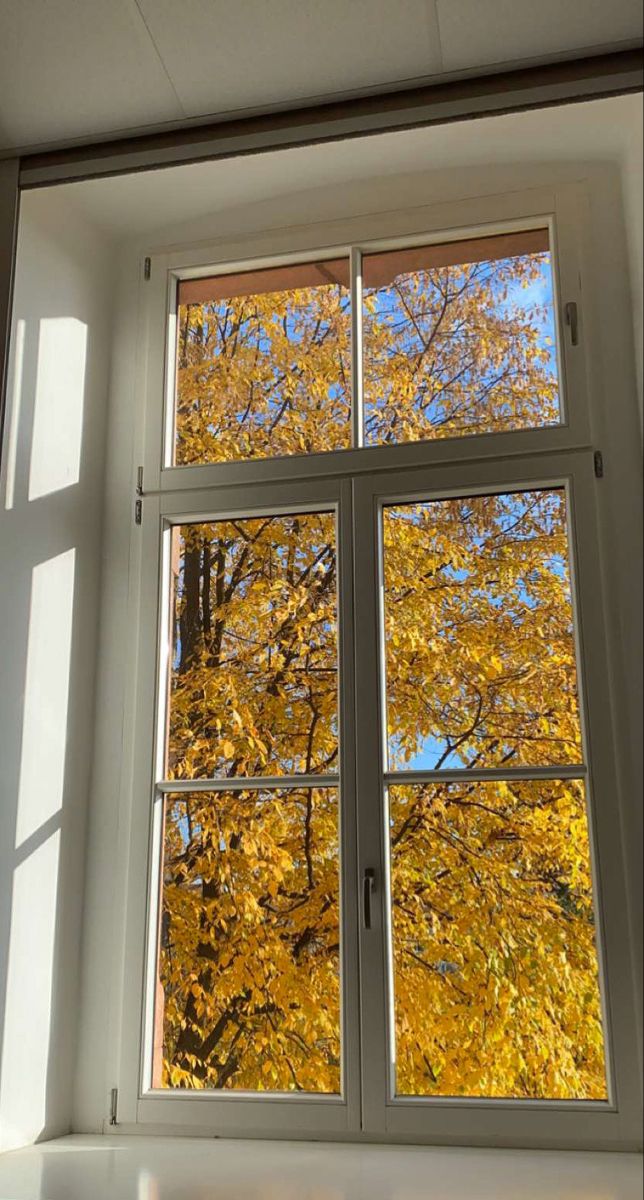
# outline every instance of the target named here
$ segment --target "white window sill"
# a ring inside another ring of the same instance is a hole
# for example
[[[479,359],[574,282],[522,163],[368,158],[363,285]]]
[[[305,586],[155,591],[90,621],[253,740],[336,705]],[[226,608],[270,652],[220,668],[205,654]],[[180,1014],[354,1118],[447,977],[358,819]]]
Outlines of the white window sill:
[[[73,1200],[91,1196],[93,1200],[196,1200],[207,1195],[209,1200],[306,1200],[402,1200],[473,1200],[573,1200],[637,1200],[642,1194],[642,1158],[636,1154],[448,1148],[201,1139],[191,1138],[73,1135],[10,1153],[0,1158],[0,1196],[18,1200]]]

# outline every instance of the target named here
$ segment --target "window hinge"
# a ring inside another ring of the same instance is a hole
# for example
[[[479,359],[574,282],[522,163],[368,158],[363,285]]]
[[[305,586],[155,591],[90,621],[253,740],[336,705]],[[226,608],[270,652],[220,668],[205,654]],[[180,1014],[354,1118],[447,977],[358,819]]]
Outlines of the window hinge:
[[[150,279],[151,275],[151,257],[145,257],[144,262],[144,278],[146,281]]]
[[[118,1094],[118,1088],[112,1088],[110,1095],[110,1104],[109,1123],[112,1127],[118,1125],[117,1116]]]
[[[601,450],[596,450],[594,453],[594,470],[595,476],[599,479],[604,477],[604,471],[603,456]]]
[[[571,301],[566,303],[564,311],[566,323],[570,330],[571,345],[576,346],[579,342],[579,324],[578,307],[575,301]]]
[[[144,493],[143,488],[143,467],[139,466],[137,470],[136,498],[135,505],[135,523],[140,526],[142,522],[142,506]]]

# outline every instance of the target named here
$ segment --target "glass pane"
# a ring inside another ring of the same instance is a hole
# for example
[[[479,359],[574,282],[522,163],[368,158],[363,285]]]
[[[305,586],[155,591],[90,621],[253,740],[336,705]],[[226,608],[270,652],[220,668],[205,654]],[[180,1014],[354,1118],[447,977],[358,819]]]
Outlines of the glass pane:
[[[607,1095],[584,790],[581,781],[481,783],[395,786],[389,793],[397,1094],[405,1095],[534,1098],[543,1099],[605,1099]]]
[[[333,512],[249,518],[176,526],[173,531],[172,651],[166,774],[172,778],[252,776],[329,772],[337,768],[338,747],[337,644],[335,517]]]
[[[565,495],[562,488],[391,505],[383,513],[385,651],[389,769],[425,769],[578,763],[582,758]]]
[[[340,1093],[340,961],[338,811],[336,789],[183,794],[166,797],[163,851],[159,965],[155,1011],[153,1087],[330,1093]]]
[[[366,444],[407,442],[555,425],[561,420],[557,367],[555,307],[548,233],[545,229],[367,255],[363,258],[363,312],[365,435]]]
[[[348,258],[182,282],[179,286],[177,324],[174,465],[184,465],[310,453],[340,449],[350,446],[350,303]]]

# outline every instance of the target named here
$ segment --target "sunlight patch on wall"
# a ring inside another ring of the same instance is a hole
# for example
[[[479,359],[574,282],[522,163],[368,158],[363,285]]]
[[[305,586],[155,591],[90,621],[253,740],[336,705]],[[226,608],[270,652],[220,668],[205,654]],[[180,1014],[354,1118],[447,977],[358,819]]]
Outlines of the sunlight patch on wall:
[[[75,568],[75,549],[70,549],[34,567],[30,611],[16,836],[17,847],[62,807],[64,781]]]
[[[39,329],[39,345],[29,485],[29,501],[74,485],[79,479],[83,415],[87,338],[87,325],[73,317],[41,318]]]
[[[52,992],[60,839],[60,831],[55,831],[47,840],[27,857],[15,870],[12,893],[11,926],[7,984],[7,993],[0,1088],[0,1150],[11,1149],[33,1142],[45,1126],[47,1113],[47,1084],[52,1012]]]

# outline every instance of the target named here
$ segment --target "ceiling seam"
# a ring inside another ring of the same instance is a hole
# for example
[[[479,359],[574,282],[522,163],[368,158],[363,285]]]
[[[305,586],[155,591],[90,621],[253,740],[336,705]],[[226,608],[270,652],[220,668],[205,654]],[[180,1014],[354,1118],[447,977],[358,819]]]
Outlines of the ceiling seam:
[[[180,110],[184,117],[188,117],[190,115],[183,104],[171,75],[138,1],[139,0],[131,0],[142,23],[164,73],[170,85]]]

